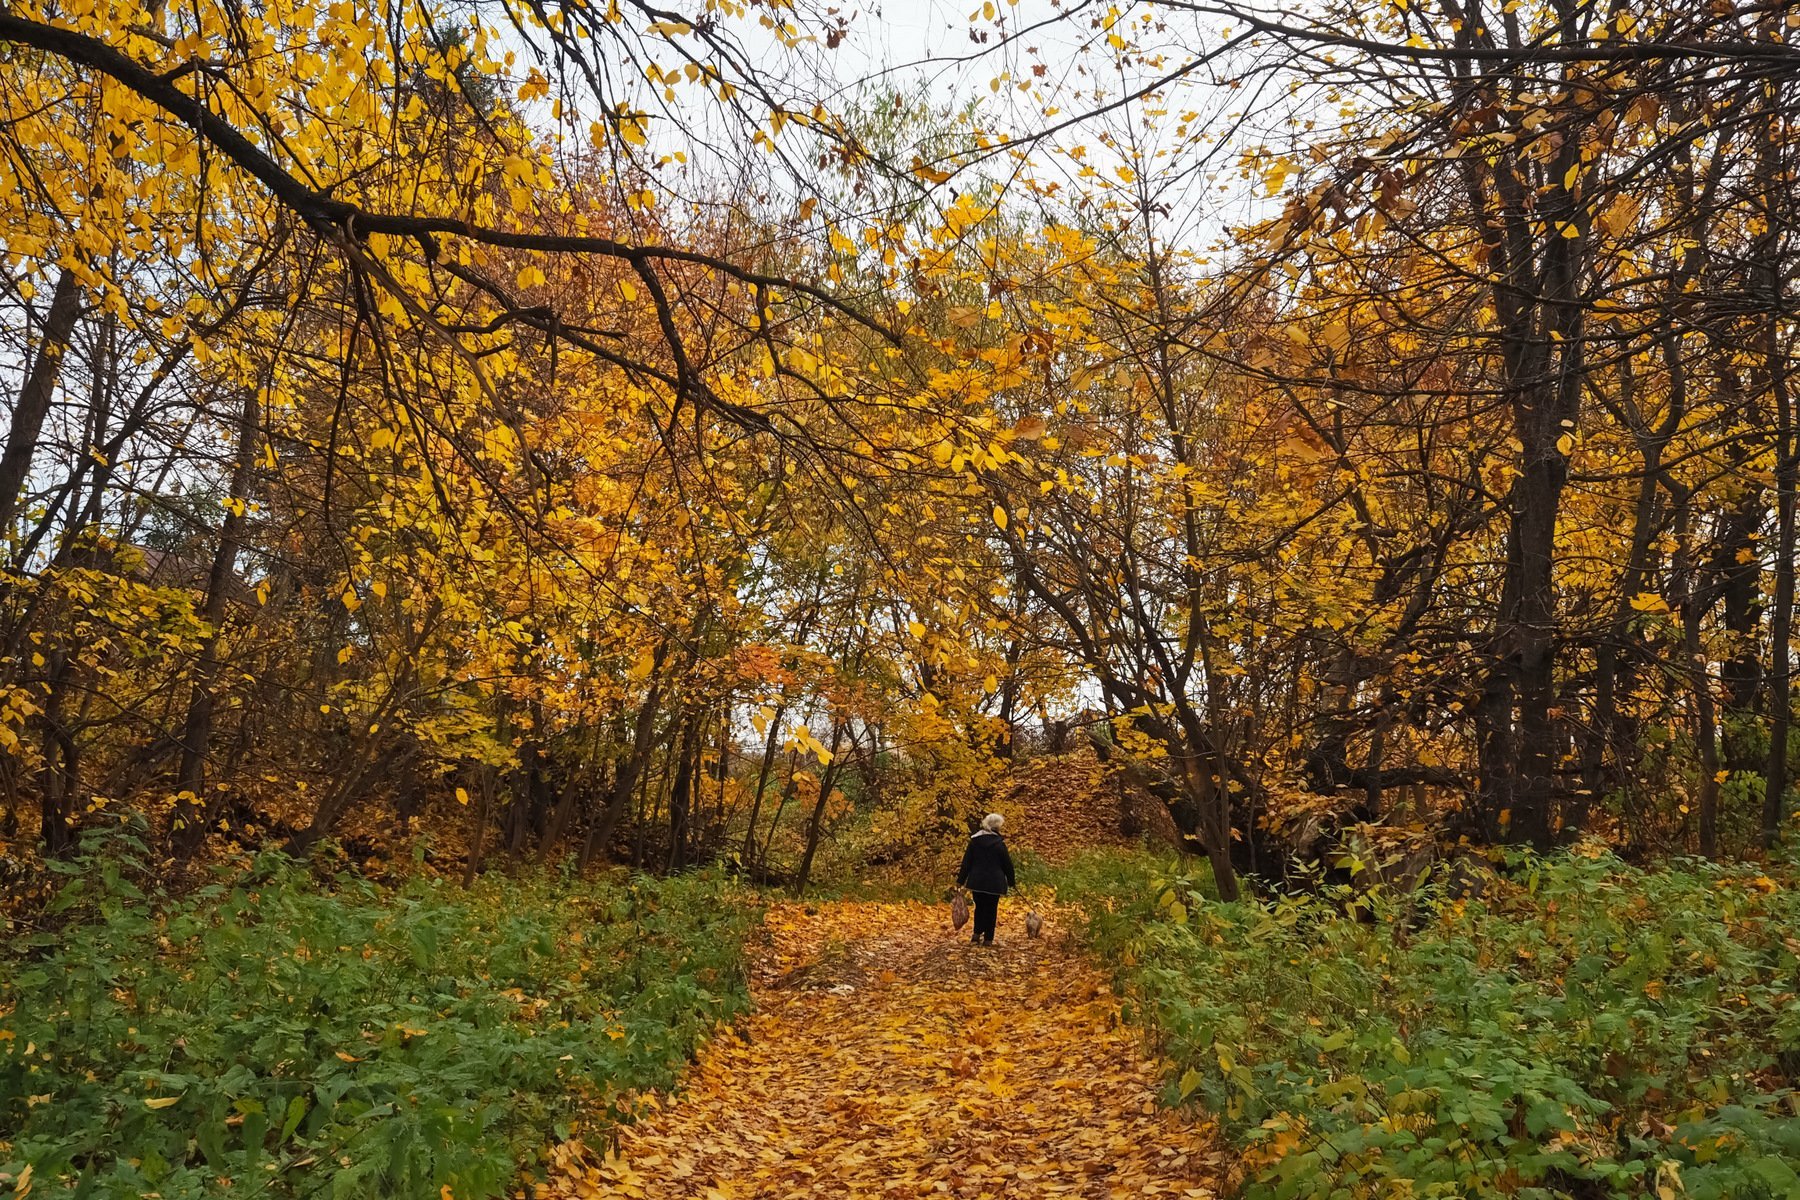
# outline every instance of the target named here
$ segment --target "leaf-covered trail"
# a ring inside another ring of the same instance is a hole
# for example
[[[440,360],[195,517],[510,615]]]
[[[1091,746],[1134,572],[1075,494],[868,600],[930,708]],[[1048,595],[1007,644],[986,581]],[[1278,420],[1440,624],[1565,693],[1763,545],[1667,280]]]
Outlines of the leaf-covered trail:
[[[1218,1157],[1194,1123],[1156,1107],[1156,1066],[1145,1057],[1138,1031],[1120,1023],[1118,1001],[1050,911],[1042,939],[1024,938],[1022,904],[1003,905],[999,946],[974,947],[948,929],[944,905],[841,903],[816,907],[779,906],[768,916],[768,943],[757,968],[757,1013],[712,1041],[685,1076],[679,1093],[620,1134],[617,1155],[563,1146],[544,1197],[718,1198],[863,1197],[1212,1196]]]

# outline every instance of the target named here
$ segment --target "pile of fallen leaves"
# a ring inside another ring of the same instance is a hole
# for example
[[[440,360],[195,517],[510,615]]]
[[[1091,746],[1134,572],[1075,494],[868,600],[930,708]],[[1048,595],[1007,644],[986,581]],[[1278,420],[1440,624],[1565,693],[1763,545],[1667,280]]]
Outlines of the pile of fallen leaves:
[[[607,1148],[567,1142],[554,1151],[555,1174],[537,1189],[539,1200],[593,1197],[687,1198],[952,1196],[957,1197],[1210,1197],[1222,1186],[1223,1161],[1209,1130],[1158,1109],[1159,1067],[1144,1056],[1140,1034],[1122,1023],[1117,998],[1063,930],[1063,915],[1050,907],[1043,938],[1025,938],[1026,899],[1003,904],[998,945],[977,948],[949,929],[946,905],[852,903],[777,907],[769,913],[767,945],[755,972],[757,1013],[707,1045],[674,1096],[645,1096],[638,1123],[618,1130]]]
[[[1173,842],[1178,837],[1166,811],[1152,799],[1124,785],[1101,765],[1088,750],[1039,759],[1018,766],[1009,777],[1008,786],[997,796],[999,808],[1019,814],[1007,832],[1013,845],[1030,850],[1052,864],[1063,864],[1095,848],[1136,846],[1147,836]]]

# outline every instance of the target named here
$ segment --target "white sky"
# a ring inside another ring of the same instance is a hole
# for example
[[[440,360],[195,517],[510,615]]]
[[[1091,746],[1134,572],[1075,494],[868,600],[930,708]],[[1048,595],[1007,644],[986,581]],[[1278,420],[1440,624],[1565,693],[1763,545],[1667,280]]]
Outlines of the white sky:
[[[845,19],[845,35],[833,49],[823,44],[823,24],[807,26],[818,37],[791,48],[758,25],[762,7],[725,24],[757,74],[793,110],[805,112],[816,99],[835,112],[890,91],[916,97],[935,111],[962,111],[976,103],[975,120],[992,136],[1038,133],[1111,101],[1225,43],[1222,22],[1169,11],[1145,0],[1018,0],[886,0],[861,7],[811,7],[806,15]],[[1237,146],[1280,131],[1288,112],[1284,94],[1272,103],[1263,80],[1234,89],[1228,71],[1247,54],[1234,51],[1153,99],[1140,100],[1051,134],[1032,146],[1028,169],[1041,183],[1058,182],[1060,201],[1107,187],[1119,198],[1119,170],[1136,148],[1140,173],[1154,180],[1152,200],[1164,210],[1162,238],[1201,248],[1252,213],[1250,185],[1239,172]],[[790,126],[780,146],[794,156],[784,165],[746,143],[753,126],[741,113],[725,113],[696,86],[679,85],[673,101],[622,64],[610,100],[630,96],[633,105],[654,114],[650,145],[658,154],[683,153],[689,168],[659,172],[656,178],[678,194],[718,197],[723,183],[728,203],[798,204],[825,191],[820,216],[827,216],[834,197],[805,151],[806,135]],[[696,35],[651,43],[644,48],[666,71],[681,66],[677,45],[704,54]],[[997,157],[981,167],[990,180],[1012,174],[1019,165]],[[1108,40],[1115,31],[1141,53],[1125,64]],[[586,112],[564,124],[573,145],[585,142]],[[1238,128],[1245,110],[1275,119]],[[940,189],[942,198],[971,183],[959,176]],[[592,104],[579,95],[564,107],[571,114]],[[1087,156],[1079,161],[1068,156],[1078,145]]]

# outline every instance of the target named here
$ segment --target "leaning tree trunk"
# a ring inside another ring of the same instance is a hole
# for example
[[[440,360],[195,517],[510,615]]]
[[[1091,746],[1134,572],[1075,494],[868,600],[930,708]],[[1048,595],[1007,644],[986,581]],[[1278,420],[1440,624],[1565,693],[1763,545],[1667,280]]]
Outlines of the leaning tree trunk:
[[[549,862],[556,846],[561,840],[572,817],[578,797],[583,789],[585,770],[579,769],[570,772],[571,777],[562,780],[561,793],[549,817],[548,823],[539,845],[540,862],[545,864]]]
[[[80,291],[73,272],[65,266],[57,278],[36,355],[13,410],[4,451],[0,453],[0,535],[6,531],[17,514],[21,495],[44,423],[52,403],[60,370],[79,312]]]
[[[844,722],[836,722],[830,749],[831,759],[820,782],[819,793],[808,821],[806,845],[801,862],[796,872],[792,888],[795,897],[803,895],[811,873],[822,832],[823,819],[835,781],[841,770],[842,761],[838,754],[845,728]]]
[[[740,854],[742,869],[747,872],[753,870],[756,845],[756,830],[764,796],[772,771],[774,758],[780,743],[781,725],[787,706],[782,704],[776,707],[769,721],[764,750],[756,784],[752,796],[743,845]]]
[[[632,743],[615,767],[613,781],[603,810],[589,830],[580,861],[580,869],[585,871],[596,853],[605,853],[621,822],[647,765],[654,747],[654,728],[660,705],[661,685],[652,685],[639,709],[634,722]],[[660,665],[664,648],[659,648],[656,661]]]
[[[1609,754],[1614,774],[1623,769],[1624,740],[1620,735],[1619,704],[1621,658],[1630,643],[1635,610],[1629,601],[1644,590],[1652,541],[1658,526],[1661,512],[1657,480],[1661,473],[1661,451],[1666,442],[1665,432],[1672,433],[1678,422],[1678,417],[1655,432],[1636,436],[1643,465],[1633,508],[1632,534],[1618,590],[1619,596],[1610,621],[1596,650],[1592,709],[1581,754],[1581,785],[1568,822],[1578,834],[1590,809],[1607,793]]]

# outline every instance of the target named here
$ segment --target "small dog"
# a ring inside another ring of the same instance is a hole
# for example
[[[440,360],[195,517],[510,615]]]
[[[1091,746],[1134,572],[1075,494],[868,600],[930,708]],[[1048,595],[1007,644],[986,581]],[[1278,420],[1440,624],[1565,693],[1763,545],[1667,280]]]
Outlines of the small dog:
[[[1033,911],[1028,913],[1025,924],[1028,937],[1036,938],[1040,935],[1043,923],[1041,916],[1037,912]]]

